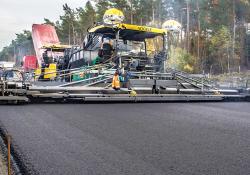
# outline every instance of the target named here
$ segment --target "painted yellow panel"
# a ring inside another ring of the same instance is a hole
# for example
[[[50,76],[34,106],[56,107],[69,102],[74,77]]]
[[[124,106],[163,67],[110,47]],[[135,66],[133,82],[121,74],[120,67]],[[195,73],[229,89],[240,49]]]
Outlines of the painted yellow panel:
[[[146,32],[154,33],[159,34],[164,34],[162,35],[166,34],[166,30],[158,28],[149,27],[145,26],[141,26],[129,24],[119,23],[121,24],[111,25],[103,25],[97,26],[89,30],[90,33],[93,33],[99,30],[99,29],[110,28],[124,29],[128,30],[132,30]]]
[[[41,73],[41,68],[37,68],[37,70],[36,68],[34,72],[35,74],[35,80],[36,80],[40,77]]]
[[[45,68],[44,74],[45,72],[44,79],[54,79],[55,78],[57,73],[56,72],[56,68],[57,70],[56,64],[50,64],[48,68]]]

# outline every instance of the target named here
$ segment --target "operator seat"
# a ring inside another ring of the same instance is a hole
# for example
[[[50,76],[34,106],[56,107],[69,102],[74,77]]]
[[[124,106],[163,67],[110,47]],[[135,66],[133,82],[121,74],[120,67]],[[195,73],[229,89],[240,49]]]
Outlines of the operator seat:
[[[113,53],[113,48],[111,44],[109,43],[104,43],[103,46],[103,59],[105,60],[110,59]]]

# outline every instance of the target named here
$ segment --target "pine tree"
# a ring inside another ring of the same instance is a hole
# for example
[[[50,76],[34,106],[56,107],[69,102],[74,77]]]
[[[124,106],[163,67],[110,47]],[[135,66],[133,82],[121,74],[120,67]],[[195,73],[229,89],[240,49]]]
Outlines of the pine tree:
[[[108,10],[111,6],[110,1],[104,0],[97,0],[96,7],[96,14],[97,22],[103,22],[103,16],[106,10]]]
[[[82,41],[84,37],[84,36],[87,32],[87,29],[91,27],[96,21],[96,13],[90,1],[88,1],[85,6],[85,8],[78,8],[77,11],[78,21],[77,19],[78,26],[77,31],[78,39],[80,39],[80,41],[78,41],[78,43]]]
[[[61,21],[60,25],[58,29],[59,29],[59,33],[61,40],[65,43],[72,44],[76,44],[76,29],[78,24],[77,23],[76,18],[76,14],[75,10],[70,8],[66,3],[64,6],[63,4],[64,15],[60,16],[60,21]]]

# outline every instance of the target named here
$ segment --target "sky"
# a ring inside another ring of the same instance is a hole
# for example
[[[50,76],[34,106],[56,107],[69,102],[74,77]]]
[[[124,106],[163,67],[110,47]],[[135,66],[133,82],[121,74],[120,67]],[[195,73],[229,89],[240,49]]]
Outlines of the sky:
[[[62,8],[63,4],[67,3],[71,8],[84,7],[87,0],[0,0],[0,51],[5,46],[9,45],[14,38],[15,40],[15,34],[21,32],[25,29],[27,30],[31,30],[32,24],[36,23],[37,24],[42,23],[44,18],[49,18],[52,22],[58,20],[60,15],[64,13]]]

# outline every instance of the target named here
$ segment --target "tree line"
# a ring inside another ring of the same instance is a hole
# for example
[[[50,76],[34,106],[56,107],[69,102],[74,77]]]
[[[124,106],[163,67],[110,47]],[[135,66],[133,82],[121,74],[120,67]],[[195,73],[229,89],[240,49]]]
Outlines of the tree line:
[[[178,21],[182,24],[182,29],[179,34],[172,37],[168,65],[179,69],[195,73],[207,72],[212,73],[227,73],[244,70],[250,68],[250,37],[248,31],[248,23],[250,23],[250,0],[93,0],[87,2],[84,6],[74,9],[67,4],[63,5],[64,14],[60,16],[58,21],[52,21],[46,18],[44,19],[44,23],[53,25],[56,29],[61,42],[67,44],[76,45],[81,44],[88,28],[94,24],[102,22],[103,15],[108,8],[116,8],[122,10],[125,15],[125,22],[140,25],[144,25],[156,27],[161,27],[162,23],[169,19],[174,19]],[[8,60],[16,58],[19,52],[19,48],[32,47],[30,44],[32,39],[30,31],[24,31],[17,35],[16,39],[12,41],[10,45],[4,48],[0,53],[0,60]],[[26,51],[33,54],[32,48],[31,48]]]

